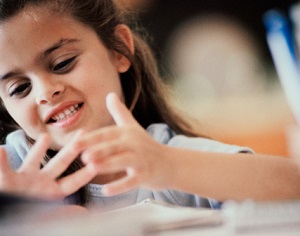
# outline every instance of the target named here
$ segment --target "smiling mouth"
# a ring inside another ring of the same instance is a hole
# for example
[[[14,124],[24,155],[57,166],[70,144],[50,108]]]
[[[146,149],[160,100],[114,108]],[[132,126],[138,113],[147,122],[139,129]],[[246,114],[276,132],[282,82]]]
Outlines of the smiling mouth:
[[[80,110],[83,105],[83,103],[79,103],[68,107],[61,112],[51,117],[47,123],[47,124],[59,122],[68,118],[76,113],[76,112]]]

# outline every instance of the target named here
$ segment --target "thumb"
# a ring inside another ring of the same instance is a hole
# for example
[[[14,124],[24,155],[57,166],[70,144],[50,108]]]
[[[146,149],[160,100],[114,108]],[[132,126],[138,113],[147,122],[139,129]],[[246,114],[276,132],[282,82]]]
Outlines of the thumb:
[[[120,126],[127,124],[136,124],[137,122],[134,118],[131,113],[125,105],[123,104],[115,93],[109,93],[106,98],[106,105],[109,111],[117,125]]]

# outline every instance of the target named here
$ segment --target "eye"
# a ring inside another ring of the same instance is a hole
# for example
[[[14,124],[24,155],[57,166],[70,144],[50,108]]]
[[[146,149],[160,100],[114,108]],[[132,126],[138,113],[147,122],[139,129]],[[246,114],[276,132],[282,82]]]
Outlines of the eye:
[[[22,97],[26,96],[30,91],[31,87],[31,83],[27,82],[28,83],[19,84],[21,85],[14,86],[11,92],[9,92],[9,96],[11,97],[15,96]]]
[[[65,73],[69,71],[72,67],[74,63],[73,62],[75,61],[76,57],[74,56],[55,65],[52,70],[56,73]]]

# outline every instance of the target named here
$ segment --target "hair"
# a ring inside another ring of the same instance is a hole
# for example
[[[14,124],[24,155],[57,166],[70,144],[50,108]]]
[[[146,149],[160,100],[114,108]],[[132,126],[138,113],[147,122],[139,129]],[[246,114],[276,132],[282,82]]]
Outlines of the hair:
[[[159,76],[157,66],[151,50],[145,40],[140,34],[140,27],[134,28],[136,25],[131,22],[132,18],[122,9],[111,0],[0,0],[0,24],[19,13],[27,6],[46,6],[56,14],[68,14],[80,22],[88,26],[94,30],[104,45],[109,49],[117,52],[127,57],[132,64],[127,72],[120,74],[121,83],[125,99],[125,103],[141,126],[145,128],[154,123],[166,123],[174,132],[190,136],[203,136],[195,132],[192,127],[167,101],[165,94],[167,94],[167,88],[163,81]],[[8,113],[1,102],[0,109],[1,118],[0,123],[0,136],[3,142],[8,133],[16,129],[20,128]],[[125,24],[131,27],[134,43],[134,52],[133,54],[121,39],[114,34],[115,27],[120,24]]]

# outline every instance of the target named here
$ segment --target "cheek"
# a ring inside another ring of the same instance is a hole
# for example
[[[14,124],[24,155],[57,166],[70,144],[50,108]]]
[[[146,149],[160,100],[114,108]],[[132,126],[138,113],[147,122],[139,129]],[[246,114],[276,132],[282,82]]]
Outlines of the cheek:
[[[27,113],[23,114],[22,106],[20,106],[16,103],[17,104],[13,103],[9,103],[4,101],[4,106],[5,104],[6,109],[10,115],[14,120],[14,121],[20,125],[20,121],[22,120],[21,118],[22,114],[25,118]]]
[[[7,110],[16,123],[31,137],[34,138],[38,135],[40,126],[38,121],[39,121],[38,117],[39,117],[35,109],[27,104],[26,103],[18,102],[10,103],[6,104]]]
[[[77,89],[86,94],[92,97],[92,94],[100,99],[105,99],[106,94],[110,92],[115,92],[120,95],[122,92],[119,74],[116,68],[113,64],[106,61],[107,62],[91,63],[81,67],[77,72],[78,74],[76,75],[77,79],[76,83],[73,81],[76,85]],[[89,73],[85,72],[89,71]]]

